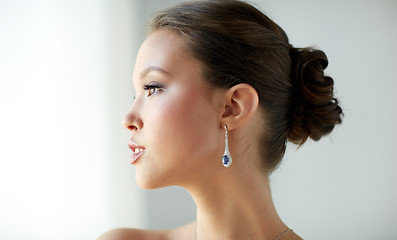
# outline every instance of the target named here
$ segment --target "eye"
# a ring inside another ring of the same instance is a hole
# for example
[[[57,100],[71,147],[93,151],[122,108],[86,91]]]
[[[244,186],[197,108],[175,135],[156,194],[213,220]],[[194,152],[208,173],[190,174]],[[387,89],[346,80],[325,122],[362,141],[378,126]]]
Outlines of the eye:
[[[155,93],[159,91],[163,91],[164,89],[165,88],[161,85],[156,83],[151,83],[147,85],[144,85],[144,90],[149,92],[147,94],[148,97]]]

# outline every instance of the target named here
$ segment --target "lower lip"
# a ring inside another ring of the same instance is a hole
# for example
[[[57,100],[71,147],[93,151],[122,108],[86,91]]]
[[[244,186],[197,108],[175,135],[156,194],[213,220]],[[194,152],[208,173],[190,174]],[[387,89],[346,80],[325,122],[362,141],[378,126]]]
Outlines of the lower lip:
[[[130,160],[130,164],[135,164],[138,159],[145,151],[144,149],[143,151],[142,151],[138,153],[133,153],[131,156]]]

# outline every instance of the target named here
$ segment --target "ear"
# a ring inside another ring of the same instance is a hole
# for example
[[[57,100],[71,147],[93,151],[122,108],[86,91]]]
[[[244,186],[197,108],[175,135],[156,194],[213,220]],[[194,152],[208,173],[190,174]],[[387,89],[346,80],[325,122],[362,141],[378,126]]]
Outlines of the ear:
[[[252,117],[257,110],[259,103],[259,99],[258,95],[256,91],[253,87],[248,84],[237,84],[226,91],[224,97],[225,103],[222,116],[222,123],[226,124],[229,130],[236,128],[244,124],[248,120]]]

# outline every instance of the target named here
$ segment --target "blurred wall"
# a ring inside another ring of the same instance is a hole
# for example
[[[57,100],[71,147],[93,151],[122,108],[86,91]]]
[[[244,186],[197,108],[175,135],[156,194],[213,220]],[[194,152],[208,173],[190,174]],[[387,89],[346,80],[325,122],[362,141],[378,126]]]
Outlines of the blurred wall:
[[[8,1],[0,0],[0,7],[0,163],[0,239],[14,240],[27,239],[94,239],[107,229],[122,226],[146,227],[143,196],[134,183],[132,167],[128,164],[129,152],[126,146],[128,134],[121,125],[121,119],[132,101],[132,88],[131,84],[132,66],[139,42],[134,33],[139,32],[140,11],[139,1],[119,0],[115,1],[99,0],[72,1],[56,0],[18,0]]]

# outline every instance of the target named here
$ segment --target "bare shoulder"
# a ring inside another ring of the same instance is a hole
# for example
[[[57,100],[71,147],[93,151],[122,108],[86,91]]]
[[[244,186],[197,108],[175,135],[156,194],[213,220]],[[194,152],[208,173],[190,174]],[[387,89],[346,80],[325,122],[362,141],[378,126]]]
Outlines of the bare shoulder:
[[[159,231],[145,230],[139,229],[121,228],[117,228],[119,229],[114,229],[104,233],[104,234],[100,236],[97,240],[150,240],[168,240],[167,235],[167,231]]]
[[[168,232],[169,238],[166,240],[187,240],[194,239],[195,230],[196,222],[192,222],[192,223],[179,227],[174,229],[168,230]]]
[[[187,225],[173,229],[167,230],[145,230],[139,229],[121,228],[112,230],[107,232],[100,236],[97,240],[187,240],[193,238],[195,222]]]

